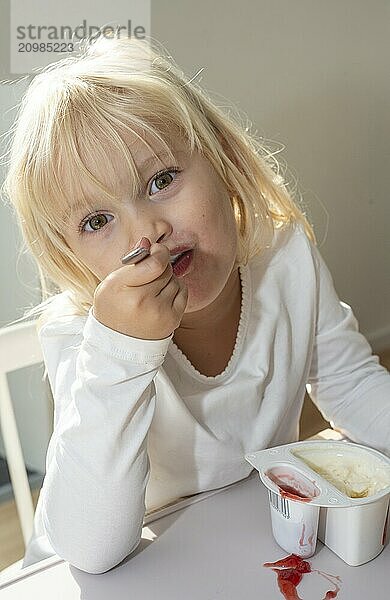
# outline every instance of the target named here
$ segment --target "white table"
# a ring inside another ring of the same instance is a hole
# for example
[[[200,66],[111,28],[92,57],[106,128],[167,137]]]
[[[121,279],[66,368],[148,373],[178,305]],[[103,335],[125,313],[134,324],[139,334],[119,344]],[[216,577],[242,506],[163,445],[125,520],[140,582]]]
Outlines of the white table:
[[[282,597],[277,586],[276,574],[261,565],[265,562],[277,560],[286,556],[286,552],[275,543],[271,531],[267,492],[256,471],[249,478],[203,498],[199,501],[153,521],[144,528],[145,538],[132,556],[111,571],[100,575],[92,575],[80,571],[55,556],[24,570],[7,584],[0,585],[0,600],[109,600],[212,600],[277,600]],[[390,592],[387,580],[390,564],[390,545],[375,560],[358,567],[350,567],[318,541],[316,553],[310,560],[312,567],[341,577],[342,583],[337,600],[362,600],[368,598],[388,600]],[[321,600],[332,586],[316,573],[306,574],[298,588],[299,596],[305,600]]]

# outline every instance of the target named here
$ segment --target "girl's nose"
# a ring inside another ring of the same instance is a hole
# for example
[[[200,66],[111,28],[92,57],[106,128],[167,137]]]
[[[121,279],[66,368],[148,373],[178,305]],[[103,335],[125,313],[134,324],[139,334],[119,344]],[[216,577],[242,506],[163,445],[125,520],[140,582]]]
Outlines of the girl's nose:
[[[133,230],[133,243],[143,237],[146,237],[150,240],[151,244],[163,242],[168,239],[171,235],[173,230],[171,224],[166,221],[146,222],[146,219],[144,223],[137,223],[136,233]]]

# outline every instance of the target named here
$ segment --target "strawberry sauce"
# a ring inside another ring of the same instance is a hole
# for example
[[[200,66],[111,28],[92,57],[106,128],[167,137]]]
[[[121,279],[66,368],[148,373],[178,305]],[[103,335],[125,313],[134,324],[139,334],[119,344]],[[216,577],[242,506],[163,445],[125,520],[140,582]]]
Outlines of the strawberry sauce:
[[[324,577],[335,586],[335,590],[329,590],[322,600],[330,600],[336,598],[340,588],[334,580],[341,582],[340,577],[321,572],[318,570],[312,570],[311,565],[309,562],[294,554],[272,563],[264,563],[263,567],[270,567],[277,575],[278,586],[285,600],[304,600],[298,595],[297,588],[305,573],[317,573]]]
[[[289,498],[293,500],[297,500],[298,499],[303,502],[309,502],[313,499],[310,497],[308,497],[302,494],[297,490],[291,486],[286,484],[282,484],[278,483],[278,487],[280,488],[282,497]]]
[[[312,501],[318,491],[312,483],[312,489],[309,489],[308,485],[304,482],[297,479],[295,475],[291,473],[283,472],[277,474],[270,470],[265,474],[280,488],[280,495],[285,498],[297,501],[306,502]]]

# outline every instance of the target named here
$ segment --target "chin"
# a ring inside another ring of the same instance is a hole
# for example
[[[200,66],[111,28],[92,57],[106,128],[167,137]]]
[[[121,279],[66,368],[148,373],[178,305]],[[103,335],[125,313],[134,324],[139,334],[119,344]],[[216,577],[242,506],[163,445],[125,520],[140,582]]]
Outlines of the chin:
[[[187,304],[184,313],[185,314],[196,312],[201,310],[207,307],[211,304],[217,299],[223,288],[223,285],[222,288],[217,290],[213,293],[208,292],[203,294],[195,294],[189,289]]]

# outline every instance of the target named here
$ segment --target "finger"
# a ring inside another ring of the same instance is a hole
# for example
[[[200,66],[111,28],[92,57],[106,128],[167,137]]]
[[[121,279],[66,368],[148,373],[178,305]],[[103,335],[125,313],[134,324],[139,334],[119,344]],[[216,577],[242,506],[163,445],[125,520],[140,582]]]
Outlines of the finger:
[[[172,276],[165,287],[160,292],[157,297],[165,308],[169,306],[173,314],[176,315],[177,323],[175,329],[179,326],[185,309],[187,304],[188,296],[188,288],[182,279]]]
[[[150,248],[150,255],[146,257],[138,263],[134,264],[125,265],[114,271],[115,276],[120,284],[132,287],[136,287],[148,284],[156,280],[163,275],[168,267],[168,271],[173,271],[169,261],[169,251],[167,247],[161,244],[152,244]]]
[[[172,300],[171,307],[179,314],[183,314],[187,305],[188,299],[188,286],[184,283],[182,279],[178,279],[179,287]]]
[[[180,286],[179,281],[174,275],[172,271],[169,276],[165,282],[162,281],[163,284],[160,289],[156,295],[156,297],[165,298],[171,295],[177,291]]]

